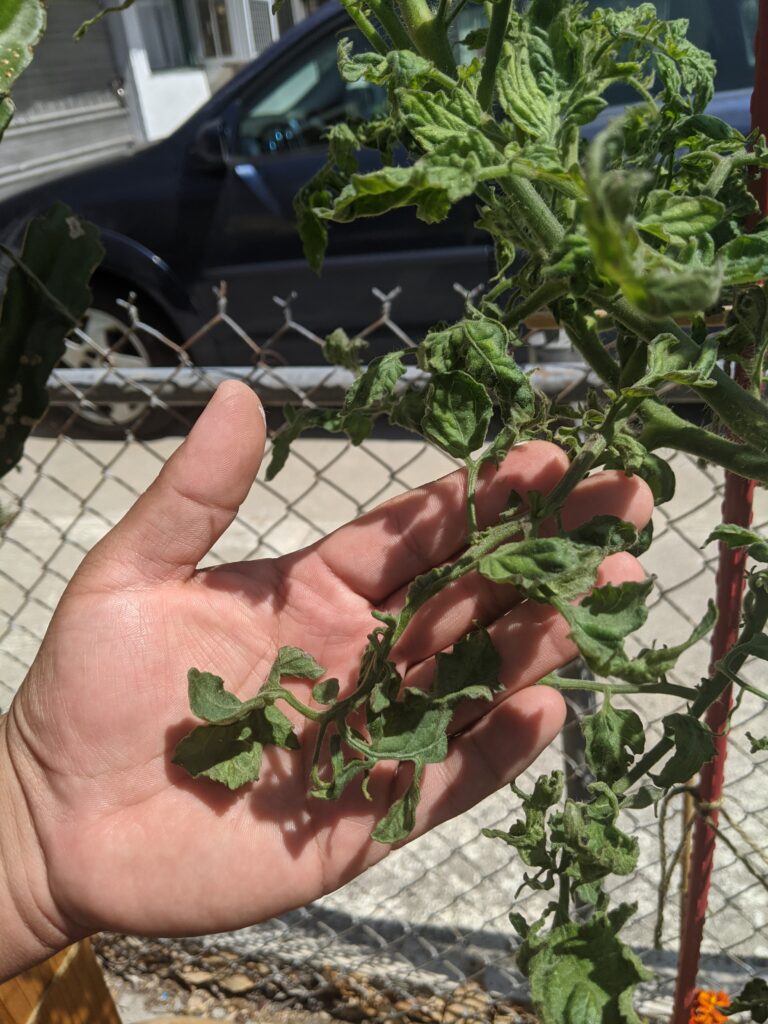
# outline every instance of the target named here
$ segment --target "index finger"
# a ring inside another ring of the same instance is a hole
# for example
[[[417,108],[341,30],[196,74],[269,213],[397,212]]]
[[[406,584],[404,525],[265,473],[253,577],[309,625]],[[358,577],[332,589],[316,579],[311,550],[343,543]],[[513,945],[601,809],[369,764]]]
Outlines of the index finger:
[[[418,575],[450,559],[465,546],[467,475],[463,469],[390,500],[313,545],[308,553],[319,558],[327,568],[355,592],[374,604],[379,603]],[[481,471],[477,492],[478,521],[481,528],[490,525],[507,506],[511,491],[525,496],[531,490],[547,494],[555,487],[568,468],[568,458],[560,448],[550,442],[532,441],[514,448],[499,466],[488,464]]]

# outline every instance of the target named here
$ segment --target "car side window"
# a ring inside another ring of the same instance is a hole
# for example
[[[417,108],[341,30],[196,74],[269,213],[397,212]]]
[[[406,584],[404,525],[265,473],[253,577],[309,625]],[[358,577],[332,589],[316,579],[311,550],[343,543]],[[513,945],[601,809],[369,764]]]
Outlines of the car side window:
[[[364,81],[349,83],[342,79],[337,66],[337,35],[331,34],[320,41],[287,69],[270,88],[253,94],[245,100],[237,134],[239,153],[250,156],[265,156],[287,150],[310,148],[322,144],[324,134],[331,125],[343,121],[370,120],[382,111],[385,99],[385,91]],[[367,45],[359,34],[352,30],[342,34],[352,39],[354,51],[363,50]]]

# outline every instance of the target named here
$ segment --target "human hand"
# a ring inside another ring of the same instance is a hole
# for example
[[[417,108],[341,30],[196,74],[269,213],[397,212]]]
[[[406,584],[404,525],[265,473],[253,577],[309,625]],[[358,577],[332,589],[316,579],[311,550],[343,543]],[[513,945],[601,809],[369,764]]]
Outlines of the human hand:
[[[459,472],[400,496],[297,554],[197,571],[198,565],[231,522],[258,472],[266,435],[257,397],[240,383],[222,385],[197,424],[146,493],[86,558],[61,599],[36,660],[0,727],[0,975],[12,974],[75,939],[100,929],[170,935],[235,929],[308,902],[340,886],[391,852],[368,837],[403,783],[393,767],[381,764],[371,778],[372,803],[354,786],[333,804],[306,797],[308,757],[268,747],[259,784],[233,794],[206,780],[193,781],[170,761],[175,744],[190,729],[185,676],[190,665],[222,675],[231,691],[250,697],[264,679],[280,645],[304,647],[349,689],[353,684],[361,650],[372,627],[371,609],[396,609],[413,577],[458,555],[465,531],[464,474]],[[434,654],[449,647],[478,621],[486,625],[501,654],[504,691],[492,705],[460,707],[447,761],[426,767],[414,837],[460,813],[517,776],[559,732],[565,713],[560,694],[531,684],[576,656],[564,622],[550,607],[516,600],[514,592],[469,575],[454,583],[416,617],[394,651],[409,686],[428,683]],[[499,469],[487,467],[477,496],[480,521],[489,522],[506,506],[509,492],[550,491],[568,467],[565,455],[551,443],[533,442],[514,449]],[[642,480],[604,471],[583,482],[571,495],[562,517],[567,528],[599,514],[614,514],[642,528],[652,513],[652,497]],[[637,560],[622,553],[605,560],[598,583],[644,578]],[[311,722],[297,721],[304,753],[312,750]],[[295,681],[296,692],[306,702],[309,685]]]

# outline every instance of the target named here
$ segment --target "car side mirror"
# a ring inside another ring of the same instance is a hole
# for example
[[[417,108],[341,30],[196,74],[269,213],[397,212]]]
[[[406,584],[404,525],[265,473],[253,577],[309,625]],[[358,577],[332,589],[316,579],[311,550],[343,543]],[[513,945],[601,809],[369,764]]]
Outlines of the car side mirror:
[[[196,136],[192,149],[193,155],[199,164],[210,170],[223,170],[226,166],[226,159],[227,153],[222,122],[218,120],[203,123]]]

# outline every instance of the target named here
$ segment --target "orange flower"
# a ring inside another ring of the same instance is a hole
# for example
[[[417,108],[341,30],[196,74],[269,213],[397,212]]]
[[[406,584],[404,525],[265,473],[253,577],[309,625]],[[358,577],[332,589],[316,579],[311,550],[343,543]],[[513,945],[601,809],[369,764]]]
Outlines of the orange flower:
[[[691,1010],[690,1024],[727,1024],[729,1018],[719,1011],[730,1007],[730,999],[726,993],[707,990],[697,992],[695,1002]]]

